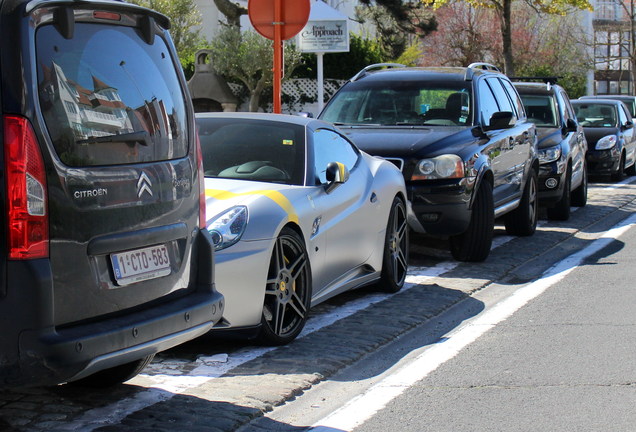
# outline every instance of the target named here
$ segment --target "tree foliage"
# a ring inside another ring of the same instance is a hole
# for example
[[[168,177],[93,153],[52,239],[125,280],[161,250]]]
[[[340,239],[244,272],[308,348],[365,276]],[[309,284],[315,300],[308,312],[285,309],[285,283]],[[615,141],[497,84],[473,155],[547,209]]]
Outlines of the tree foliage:
[[[627,24],[628,30],[628,36],[626,41],[622,41],[620,49],[621,51],[625,50],[628,54],[626,56],[629,60],[631,72],[632,83],[631,94],[636,94],[635,84],[636,86],[636,5],[633,0],[615,0],[612,4],[618,6],[619,9],[618,14],[615,18]],[[600,59],[606,66],[607,62],[606,59]],[[609,34],[606,38],[610,39]],[[606,40],[602,42],[610,42]]]
[[[205,39],[197,28],[202,24],[202,18],[194,0],[131,0],[129,2],[155,10],[167,16],[171,22],[171,26],[170,33],[183,68],[187,68],[188,64],[192,65],[194,54],[205,43]]]
[[[246,15],[248,12],[247,8],[241,6],[237,3],[231,0],[213,0],[215,5],[219,11],[226,17],[227,24],[231,26],[240,27],[240,19],[242,15]]]
[[[392,59],[396,59],[411,45],[437,28],[437,22],[434,15],[418,0],[360,0],[361,6],[356,8],[356,19],[363,24],[369,22],[375,27],[375,33],[381,45],[383,51]]]
[[[591,60],[587,51],[587,43],[585,31],[576,15],[568,16],[560,16],[540,14],[522,2],[518,2],[513,9],[513,37],[517,42],[513,47],[514,68],[519,76],[561,76],[560,82],[573,97],[584,93],[587,70],[591,67]],[[490,9],[476,8],[466,3],[452,3],[437,10],[440,28],[426,39],[423,44],[423,55],[420,64],[426,66],[442,65],[453,66],[465,66],[473,62],[483,61],[503,65],[502,42],[501,35],[493,18],[496,12]]]
[[[510,75],[514,75],[515,71],[514,64],[513,45],[513,20],[512,12],[513,0],[463,0],[468,4],[476,8],[484,8],[494,10],[498,19],[501,36],[504,67],[505,72]],[[520,0],[524,3],[537,12],[556,15],[565,15],[573,9],[580,9],[593,10],[592,6],[588,0]],[[436,9],[451,2],[451,0],[421,0],[423,3]],[[514,41],[517,42],[516,37]]]
[[[261,96],[268,87],[272,86],[273,80],[273,42],[252,31],[241,32],[237,26],[223,26],[210,45],[212,67],[220,74],[230,81],[238,81],[246,87],[249,93],[249,111],[255,111],[259,109]],[[285,45],[284,51],[285,67],[285,74],[288,78],[300,62],[300,53],[290,45]]]
[[[456,2],[440,7],[436,12],[439,25],[438,29],[427,37],[422,43],[422,56],[419,63],[423,66],[464,66],[476,62],[500,63],[501,39],[496,22],[493,18],[494,14],[492,10],[474,7],[467,3]]]

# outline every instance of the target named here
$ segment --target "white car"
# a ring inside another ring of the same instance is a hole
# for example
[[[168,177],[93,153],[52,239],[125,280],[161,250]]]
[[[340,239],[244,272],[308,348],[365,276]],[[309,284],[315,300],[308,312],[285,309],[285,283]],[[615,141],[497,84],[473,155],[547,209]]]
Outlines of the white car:
[[[310,307],[344,291],[375,283],[391,293],[402,288],[407,272],[408,250],[408,233],[406,195],[403,177],[397,167],[387,161],[362,152],[331,124],[316,119],[276,114],[234,113],[199,113],[197,117],[205,175],[207,226],[216,246],[215,261],[216,286],[226,299],[224,317],[227,329],[247,331],[265,343],[275,345],[289,343],[300,333],[307,319]]]

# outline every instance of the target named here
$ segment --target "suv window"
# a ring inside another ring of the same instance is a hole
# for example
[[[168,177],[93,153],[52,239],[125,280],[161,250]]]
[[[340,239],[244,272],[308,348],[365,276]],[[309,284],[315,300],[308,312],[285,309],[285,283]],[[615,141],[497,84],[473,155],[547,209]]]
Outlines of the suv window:
[[[576,116],[574,110],[566,93],[561,89],[558,93],[558,97],[560,98],[560,104],[562,108],[562,112],[563,116],[565,122],[570,119],[577,121],[576,120]]]
[[[623,106],[621,105],[619,108],[619,115],[620,125],[624,125],[628,122],[626,121],[631,121],[631,116]]]
[[[516,109],[518,118],[522,118],[526,117],[525,108],[519,94],[514,87],[509,81],[504,79],[500,79],[500,81],[506,90],[512,102]]]
[[[495,97],[500,109],[498,110],[505,112],[512,112],[515,117],[517,116],[517,112],[513,106],[509,97],[502,86],[500,80],[497,78],[491,78],[486,80],[492,91]]]
[[[485,80],[481,80],[479,84],[479,100],[481,104],[480,109],[481,118],[484,125],[488,125],[491,117],[494,113],[500,111],[499,107],[490,87]]]
[[[359,156],[358,151],[346,139],[334,132],[324,129],[317,129],[313,135],[314,163],[317,184],[323,184],[327,182],[326,177],[326,171],[327,165],[331,162],[339,162],[345,165],[351,171],[356,164]]]
[[[554,98],[548,94],[524,94],[520,96],[526,108],[529,122],[530,121],[541,127],[557,127],[557,123],[558,115],[556,109]]]
[[[389,125],[412,124],[443,125],[468,125],[472,123],[470,87],[464,83],[429,81],[365,81],[351,83],[340,90],[321,115],[322,119],[330,122],[344,124],[366,124]]]
[[[39,100],[49,134],[59,158],[68,166],[88,166],[121,164],[167,160],[185,156],[188,149],[186,107],[181,88],[169,50],[162,38],[157,37],[152,45],[143,43],[133,28],[120,26],[99,26],[78,22],[75,26],[75,37],[66,40],[53,25],[41,26],[36,34]]]

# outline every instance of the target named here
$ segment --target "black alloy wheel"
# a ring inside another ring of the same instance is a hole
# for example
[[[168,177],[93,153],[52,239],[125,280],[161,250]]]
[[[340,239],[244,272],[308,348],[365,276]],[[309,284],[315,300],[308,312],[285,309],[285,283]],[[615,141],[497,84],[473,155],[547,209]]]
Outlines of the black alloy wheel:
[[[383,263],[380,282],[381,289],[386,292],[393,293],[398,292],[404,284],[408,269],[409,245],[409,231],[405,205],[402,199],[396,196],[393,201],[389,214],[385,239],[385,244],[383,254]]]
[[[471,217],[468,228],[464,233],[450,237],[450,250],[455,260],[467,262],[482,262],[488,257],[491,249],[494,227],[494,209],[492,184],[487,180],[483,180],[475,194],[475,198],[472,207]]]
[[[547,216],[549,220],[567,221],[570,217],[571,193],[570,194],[572,170],[570,166],[568,166],[565,177],[564,176],[563,192],[561,197],[557,203],[553,207],[547,208]]]
[[[582,169],[583,178],[580,185],[576,189],[572,191],[571,204],[576,207],[583,207],[587,204],[588,182],[587,166],[585,162]]]
[[[309,311],[311,295],[311,278],[310,265],[303,240],[293,229],[284,227],[275,242],[267,278],[259,338],[262,343],[269,345],[284,345],[296,338],[306,323]]]

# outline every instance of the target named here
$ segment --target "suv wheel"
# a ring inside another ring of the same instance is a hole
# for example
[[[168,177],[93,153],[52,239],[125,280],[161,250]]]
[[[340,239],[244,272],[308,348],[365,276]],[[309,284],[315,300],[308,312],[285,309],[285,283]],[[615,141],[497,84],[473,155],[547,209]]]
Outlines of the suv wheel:
[[[505,216],[505,227],[508,234],[520,236],[528,236],[533,234],[536,229],[538,215],[537,184],[537,174],[535,170],[531,168],[524,190],[519,207]]]
[[[587,172],[587,166],[588,165],[584,164],[583,169],[583,178],[581,183],[573,192],[572,190],[571,203],[572,205],[578,207],[584,207],[587,202],[588,181]]]
[[[569,219],[570,215],[571,195],[570,196],[571,180],[571,169],[568,165],[568,167],[564,181],[562,197],[559,200],[555,205],[555,206],[547,209],[547,213],[548,219],[553,220],[565,221]]]
[[[625,171],[625,158],[623,153],[621,153],[621,156],[619,161],[618,168],[617,172],[611,174],[611,180],[617,182],[623,180]]]
[[[474,262],[480,262],[485,260],[489,254],[492,242],[494,223],[494,208],[491,182],[483,181],[476,193],[475,200],[473,204],[471,219],[467,230],[463,233],[450,238],[450,250],[454,258],[459,261]]]

